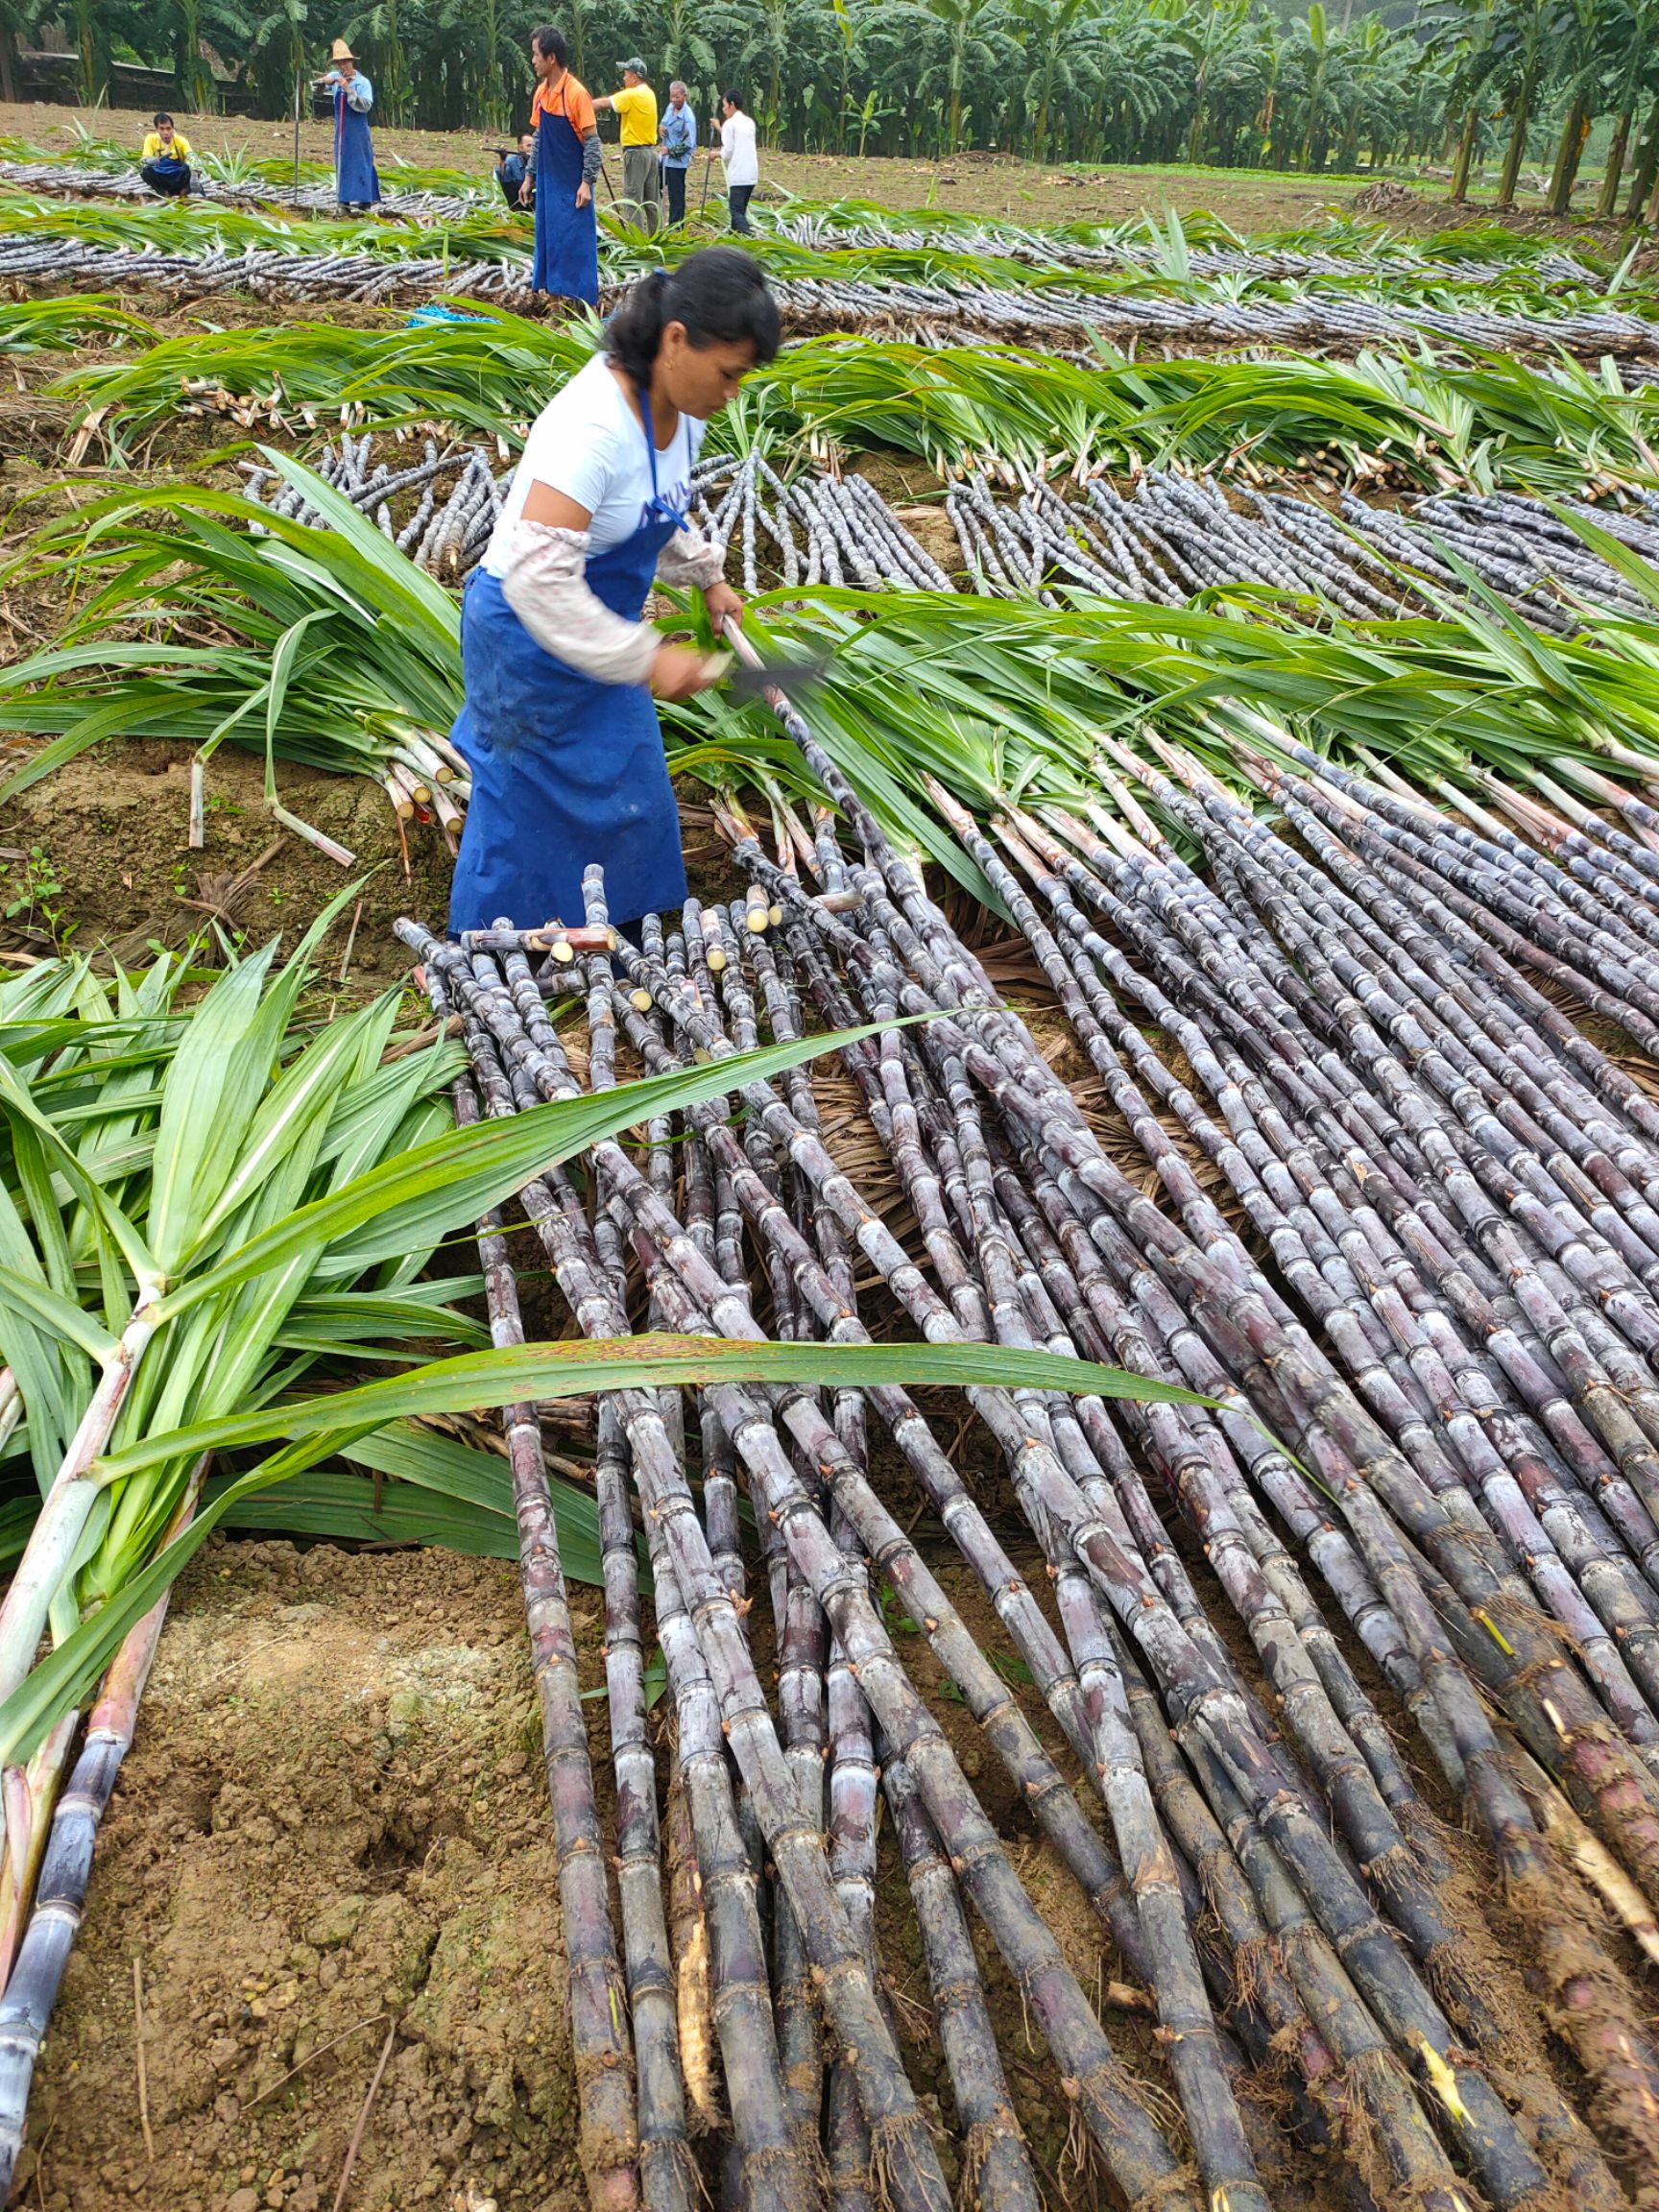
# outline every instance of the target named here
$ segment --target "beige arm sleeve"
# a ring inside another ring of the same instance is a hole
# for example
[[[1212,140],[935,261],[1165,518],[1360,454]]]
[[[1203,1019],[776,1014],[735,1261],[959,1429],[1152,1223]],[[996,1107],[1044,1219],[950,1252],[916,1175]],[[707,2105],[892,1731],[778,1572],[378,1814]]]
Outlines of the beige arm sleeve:
[[[628,621],[611,613],[594,594],[585,579],[589,533],[519,520],[515,526],[501,581],[504,597],[536,642],[551,655],[597,682],[617,685],[644,684],[662,640],[652,625]]]
[[[657,579],[670,587],[707,589],[724,579],[725,548],[719,541],[709,540],[697,525],[689,523],[685,529],[675,531],[658,556]]]

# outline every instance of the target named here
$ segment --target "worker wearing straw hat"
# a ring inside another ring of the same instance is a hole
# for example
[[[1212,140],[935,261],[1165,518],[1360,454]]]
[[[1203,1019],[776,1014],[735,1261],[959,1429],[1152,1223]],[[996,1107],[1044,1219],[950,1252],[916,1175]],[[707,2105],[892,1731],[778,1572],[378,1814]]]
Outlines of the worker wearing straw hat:
[[[619,117],[623,167],[624,205],[630,208],[636,227],[650,236],[661,225],[661,180],[658,146],[659,119],[657,97],[647,82],[646,62],[637,55],[623,64],[624,89],[594,101],[595,108],[611,108]]]
[[[597,306],[599,296],[596,216],[593,204],[593,185],[604,165],[592,97],[568,69],[568,43],[561,30],[544,24],[531,32],[530,56],[537,82],[530,116],[534,137],[529,175],[520,192],[521,202],[535,205],[535,247],[532,281],[534,290]]]
[[[331,44],[330,68],[319,85],[332,94],[335,129],[334,146],[337,200],[343,210],[361,210],[379,203],[381,194],[374,162],[369,115],[373,104],[373,84],[361,71],[347,40],[336,37]]]

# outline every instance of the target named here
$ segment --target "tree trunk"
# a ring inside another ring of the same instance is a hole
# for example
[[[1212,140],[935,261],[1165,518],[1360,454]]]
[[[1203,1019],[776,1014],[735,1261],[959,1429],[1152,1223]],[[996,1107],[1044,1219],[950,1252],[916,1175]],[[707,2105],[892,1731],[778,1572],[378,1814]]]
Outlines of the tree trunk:
[[[1470,170],[1479,129],[1478,108],[1472,104],[1467,114],[1457,144],[1451,179],[1451,199],[1455,204],[1461,204],[1467,198]]]
[[[15,70],[15,44],[12,33],[8,24],[0,24],[0,99],[9,105],[16,101]]]
[[[1586,107],[1583,99],[1574,99],[1566,116],[1551,175],[1546,211],[1555,218],[1568,215],[1574,186],[1585,138]]]
[[[1513,207],[1517,180],[1524,155],[1529,118],[1529,97],[1523,95],[1518,100],[1495,204],[1497,209],[1507,210]]]
[[[1625,219],[1630,222],[1640,221],[1656,174],[1659,174],[1659,99],[1656,99],[1649,112],[1640,148],[1631,194],[1626,205]]]
[[[1622,180],[1630,129],[1633,119],[1632,111],[1626,108],[1617,117],[1613,135],[1609,145],[1601,188],[1596,211],[1596,220],[1600,223],[1612,220],[1616,212],[1618,191]]]

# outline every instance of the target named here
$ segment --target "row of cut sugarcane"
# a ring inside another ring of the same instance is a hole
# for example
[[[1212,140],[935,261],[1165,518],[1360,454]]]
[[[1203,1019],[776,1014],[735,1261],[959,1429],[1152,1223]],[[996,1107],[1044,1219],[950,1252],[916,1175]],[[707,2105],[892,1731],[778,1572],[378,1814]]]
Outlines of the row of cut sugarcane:
[[[651,1130],[643,1164],[613,1145],[594,1152],[598,1214],[555,1176],[524,1204],[583,1330],[616,1331],[631,1266],[668,1328],[860,1340],[854,1262],[934,1341],[1070,1349],[1201,1392],[1205,1407],[973,1392],[1053,1586],[1051,1619],[910,1399],[713,1392],[700,1405],[697,1486],[671,1408],[631,1392],[603,1415],[619,1531],[630,1470],[656,1552],[662,1637],[703,1878],[731,2137],[752,2196],[810,2203],[820,2159],[869,2188],[872,2137],[895,2202],[938,2202],[937,2176],[872,1978],[864,1829],[839,1886],[818,1785],[825,1759],[862,1806],[871,1721],[832,1696],[837,1645],[925,1822],[915,1832],[984,1923],[1051,2049],[1059,2089],[1133,2204],[1180,2199],[1188,2146],[1206,2194],[1262,2201],[1248,2126],[1254,2071],[1280,2055],[1306,2127],[1382,2198],[1524,2205],[1557,2188],[1612,2207],[1627,2161],[1654,2155],[1659,2059],[1624,1954],[1564,1852],[1653,1955],[1659,1868],[1659,1395],[1645,1365],[1659,1320],[1659,1116],[1636,1084],[1529,981],[1516,954],[1640,1036],[1659,876],[1640,840],[1553,824],[1568,868],[1303,762],[1260,765],[1302,839],[1291,848],[1192,769],[1103,764],[1097,817],[1010,818],[998,846],[936,795],[1024,934],[1161,1195],[1123,1172],[973,955],[797,720],[792,727],[856,838],[847,854],[828,814],[793,831],[784,867],[731,814],[736,851],[781,923],[692,906],[588,965],[589,1077],[606,1083],[620,1032],[648,1069],[725,1054],[819,1014],[879,1026],[845,1059],[912,1210],[925,1261],[903,1247],[825,1148],[811,1084],[744,1085],[740,1125],[710,1106]],[[886,1632],[871,1574],[916,1618],[1046,1839],[1158,2012],[1187,2142],[1161,2139]],[[656,1931],[655,1785],[626,1719],[616,1746],[634,1765],[617,1855],[639,1875],[618,1947],[583,1907],[576,1939],[634,1994],[640,2176],[685,2176],[685,2136]],[[526,956],[445,946],[410,926],[440,1008],[461,1013],[487,1114],[579,1088]],[[869,1479],[868,1418],[888,1430],[1108,1814],[1111,1848]],[[1515,1916],[1542,1994],[1535,2014],[1492,2000],[1416,1765],[1459,1798]],[[617,2012],[583,1999],[576,2025],[595,2200],[623,2196]],[[978,2035],[950,2061],[959,2115],[1020,2162],[1009,2084]],[[781,1654],[775,1717],[751,1647],[736,1496],[754,1503]],[[1184,868],[1122,776],[1133,774],[1207,854],[1211,882]],[[1547,2021],[1595,2089],[1593,2128],[1548,2081]],[[771,1929],[759,1920],[744,1834],[758,1829],[779,1883]],[[1196,1153],[1250,1223],[1247,1244],[1190,1164]],[[1208,1568],[1187,1568],[1165,1525],[1179,1514]],[[1361,1648],[1386,1686],[1382,1709],[1354,1670]]]
[[[1171,469],[1142,471],[1126,497],[1104,476],[1088,480],[1081,499],[1067,501],[1045,480],[1021,470],[1019,497],[998,501],[983,470],[950,488],[946,502],[968,573],[979,590],[1006,596],[1033,595],[1054,607],[1067,589],[1181,607],[1199,591],[1243,585],[1324,601],[1349,618],[1364,620],[1425,608],[1435,598],[1497,594],[1547,634],[1570,637],[1582,630],[1584,601],[1627,617],[1644,615],[1651,602],[1574,526],[1573,515],[1649,564],[1659,557],[1659,499],[1647,493],[1630,515],[1575,502],[1564,512],[1514,493],[1440,494],[1395,511],[1375,507],[1345,491],[1336,515],[1313,500]]]
[[[810,250],[924,254],[939,260],[1017,261],[1041,270],[1135,271],[1204,280],[1231,277],[1297,281],[1314,277],[1380,279],[1484,289],[1520,286],[1601,300],[1633,288],[1628,266],[1618,269],[1619,286],[1560,242],[1533,239],[1495,222],[1416,238],[1334,213],[1326,218],[1321,242],[1306,228],[1242,237],[1211,215],[1151,219],[1144,212],[1125,222],[1028,226],[929,210],[886,211],[867,202],[817,204],[792,196],[782,206],[757,208],[765,234]],[[0,182],[13,189],[137,202],[155,210],[155,196],[128,163],[112,168],[61,159],[0,162]],[[190,203],[167,209],[168,217],[244,204],[281,204],[325,216],[335,205],[326,178],[314,174],[296,196],[289,182],[238,184],[207,176]],[[384,191],[378,212],[429,224],[475,222],[483,212],[501,215],[494,189],[481,181],[469,191]]]
[[[1315,501],[1235,484],[1236,509],[1214,478],[1165,469],[1139,472],[1126,498],[1104,476],[1090,479],[1070,502],[1027,469],[1004,469],[1019,497],[1000,501],[983,467],[948,488],[945,503],[968,576],[977,590],[1057,605],[1062,589],[1180,607],[1199,590],[1245,584],[1321,600],[1360,621],[1429,603],[1411,589],[1414,577],[1455,598],[1486,587],[1551,635],[1574,636],[1582,625],[1581,601],[1625,615],[1642,615],[1648,601],[1548,504],[1511,493],[1431,496],[1409,509],[1383,511],[1344,493],[1339,517]],[[693,508],[705,529],[735,554],[743,588],[753,595],[772,583],[951,590],[951,579],[861,472],[800,469],[785,480],[758,446],[743,456],[705,456],[692,470]],[[483,556],[509,482],[479,445],[441,451],[429,437],[419,464],[369,463],[372,438],[366,433],[326,445],[317,469],[421,565],[447,578],[465,576]],[[1650,564],[1659,558],[1659,494],[1640,493],[1632,514],[1574,503],[1569,510]],[[291,481],[276,492],[276,510],[310,525],[325,518]],[[247,491],[263,501],[273,471],[249,468]],[[421,494],[406,521],[395,519],[391,501],[416,490]],[[436,486],[447,474],[456,480],[441,506]]]
[[[483,556],[505,500],[513,470],[496,475],[485,448],[475,445],[440,451],[436,439],[425,438],[421,461],[407,465],[382,460],[370,467],[373,436],[342,433],[337,444],[329,443],[317,464],[317,474],[373,520],[384,536],[421,566],[445,578],[459,579],[469,573]],[[308,499],[303,482],[281,478],[269,468],[247,468],[247,495],[310,527],[325,522],[325,516]],[[410,493],[419,493],[406,519],[394,519],[393,500],[404,506]],[[441,500],[439,484],[446,476],[453,480]]]
[[[1393,341],[1404,323],[1447,345],[1505,352],[1650,355],[1658,326],[1645,317],[1610,308],[1549,316],[1299,292],[1288,298],[1192,300],[1138,291],[1104,295],[1048,286],[1025,289],[980,281],[827,274],[821,277],[778,276],[773,288],[787,324],[954,344],[971,332],[1000,342],[1057,344],[1086,359],[1094,340],[1176,346],[1271,346],[1344,353]],[[528,253],[508,248],[453,265],[445,255],[386,257],[351,250],[315,253],[249,245],[238,252],[211,241],[190,253],[171,239],[145,249],[25,234],[0,244],[0,276],[12,282],[48,282],[162,293],[245,292],[275,300],[372,303],[450,297],[522,307],[534,299]]]
[[[1391,615],[1414,603],[1413,577],[1455,598],[1485,586],[1552,635],[1573,636],[1582,625],[1575,600],[1638,616],[1648,602],[1546,503],[1514,493],[1439,495],[1395,513],[1344,494],[1338,518],[1313,500],[1235,485],[1236,509],[1214,479],[1163,469],[1138,473],[1126,498],[1103,476],[1091,479],[1071,502],[1027,469],[1008,466],[1003,472],[1020,496],[999,502],[983,468],[948,489],[945,505],[974,588],[998,595],[1034,594],[1052,607],[1065,588],[1178,607],[1203,589],[1245,584],[1323,599],[1354,619]],[[951,590],[952,581],[862,473],[802,469],[784,479],[758,446],[742,456],[705,456],[692,470],[693,508],[706,530],[734,552],[743,588],[753,595],[772,583]],[[489,455],[478,445],[441,452],[429,437],[419,464],[370,463],[369,433],[326,446],[317,469],[421,565],[445,577],[465,576],[484,554],[510,478],[493,476]],[[1659,494],[1640,493],[1631,515],[1575,503],[1569,509],[1649,563],[1659,557]],[[292,481],[276,494],[277,510],[308,524],[324,518]],[[421,496],[406,521],[395,520],[391,501],[418,489]],[[276,479],[269,469],[250,469],[248,490],[257,499]],[[446,474],[457,480],[441,507],[435,485]]]
[[[1373,343],[1403,311],[1437,334],[1476,345],[1500,342],[1503,329],[1534,345],[1643,349],[1652,337],[1645,318],[1608,306],[1614,288],[1567,252],[1524,259],[1509,237],[1492,259],[1408,248],[1373,232],[1333,227],[1331,244],[1346,252],[1317,252],[1266,237],[1190,247],[1179,224],[1151,234],[1143,222],[1085,236],[992,225],[915,226],[864,214],[851,222],[789,210],[772,216],[763,234],[776,241],[776,276],[796,310],[869,315],[873,292],[923,317],[974,311],[987,326],[1142,328],[1154,335],[1321,341],[1309,316],[1328,309],[1331,344]],[[410,251],[411,233],[398,225],[353,226],[309,255],[249,237],[252,278],[305,296],[384,296],[370,266],[330,270],[341,250],[357,265],[402,261],[406,273],[392,285],[435,281],[474,260],[483,296],[503,297],[526,290],[524,262],[492,192],[390,195],[383,210],[425,227],[450,226],[442,255]],[[1025,284],[1024,269],[1050,279],[1071,270],[1100,280],[1134,276],[1136,292],[1085,294]],[[210,180],[204,205],[168,208],[173,232],[197,213],[211,225],[227,221],[237,191]],[[630,230],[609,226],[613,278],[655,258]],[[320,185],[254,196],[323,213],[332,196]],[[113,198],[150,200],[142,181],[126,170],[108,178]],[[51,174],[0,165],[0,180],[28,187]],[[209,243],[210,283],[224,282],[225,249],[216,237]],[[1286,288],[1287,296],[1242,301],[1239,283]],[[1295,289],[1310,283],[1345,288],[1309,301]],[[1573,300],[1566,315],[1551,315],[1545,302],[1563,292]],[[789,257],[790,246],[823,258],[822,270]],[[74,242],[89,249],[99,241],[84,225]],[[1160,301],[1143,290],[1150,279],[1174,297]],[[1497,314],[1483,297],[1463,302],[1457,293],[1498,296]],[[1017,297],[1001,303],[986,296],[997,289]],[[95,171],[78,188],[99,191]],[[1213,300],[1192,297],[1202,287],[1218,288]]]
[[[132,165],[109,168],[87,162],[0,159],[0,183],[18,191],[127,200],[156,207],[163,204]],[[195,169],[191,192],[218,204],[286,206],[302,213],[327,214],[340,204],[332,180],[302,181],[299,186],[261,180],[240,185]],[[381,215],[430,223],[461,220],[494,201],[493,192],[482,184],[473,192],[403,191],[384,186],[378,205]]]
[[[1125,267],[1167,275],[1182,269],[1200,280],[1242,276],[1291,281],[1362,275],[1382,280],[1468,285],[1486,290],[1512,281],[1600,299],[1608,295],[1608,278],[1557,240],[1532,240],[1496,222],[1419,238],[1334,213],[1326,218],[1321,244],[1317,232],[1238,234],[1212,215],[1138,216],[1117,224],[1101,222],[1041,228],[933,210],[890,211],[858,202],[812,208],[799,202],[766,213],[768,230],[805,248],[961,253],[980,260],[1010,259],[1047,269],[1105,270]]]
[[[1433,598],[1496,593],[1549,634],[1569,637],[1581,631],[1585,602],[1626,617],[1645,615],[1650,601],[1551,506],[1515,493],[1441,495],[1388,512],[1344,493],[1339,517],[1316,501],[1235,484],[1236,508],[1214,478],[1168,469],[1142,471],[1125,496],[1104,475],[1090,478],[1071,501],[1027,469],[1004,471],[1019,495],[999,499],[984,468],[947,487],[945,503],[971,587],[994,596],[1035,597],[1050,608],[1077,590],[1179,608],[1201,591],[1245,585],[1321,602],[1358,621],[1425,609]],[[695,473],[699,519],[737,556],[743,586],[752,594],[770,583],[941,590],[956,587],[861,473],[798,470],[785,482],[761,450],[742,456],[706,459]],[[1575,502],[1568,511],[1649,564],[1659,558],[1659,502],[1648,493],[1630,515]]]

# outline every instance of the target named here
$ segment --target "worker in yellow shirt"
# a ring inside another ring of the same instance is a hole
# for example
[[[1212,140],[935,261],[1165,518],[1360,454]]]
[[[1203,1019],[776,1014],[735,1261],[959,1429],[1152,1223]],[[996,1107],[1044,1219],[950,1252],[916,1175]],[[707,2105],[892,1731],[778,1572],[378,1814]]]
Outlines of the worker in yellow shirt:
[[[637,56],[623,65],[624,86],[618,93],[594,99],[594,108],[611,108],[619,116],[624,187],[622,204],[636,227],[650,236],[660,228],[661,191],[659,145],[659,114],[656,95],[646,81],[646,63]]]
[[[192,152],[189,142],[178,132],[169,113],[162,111],[155,115],[151,132],[144,138],[140,154],[140,175],[151,189],[163,196],[179,196],[188,192],[191,180],[190,163]]]

